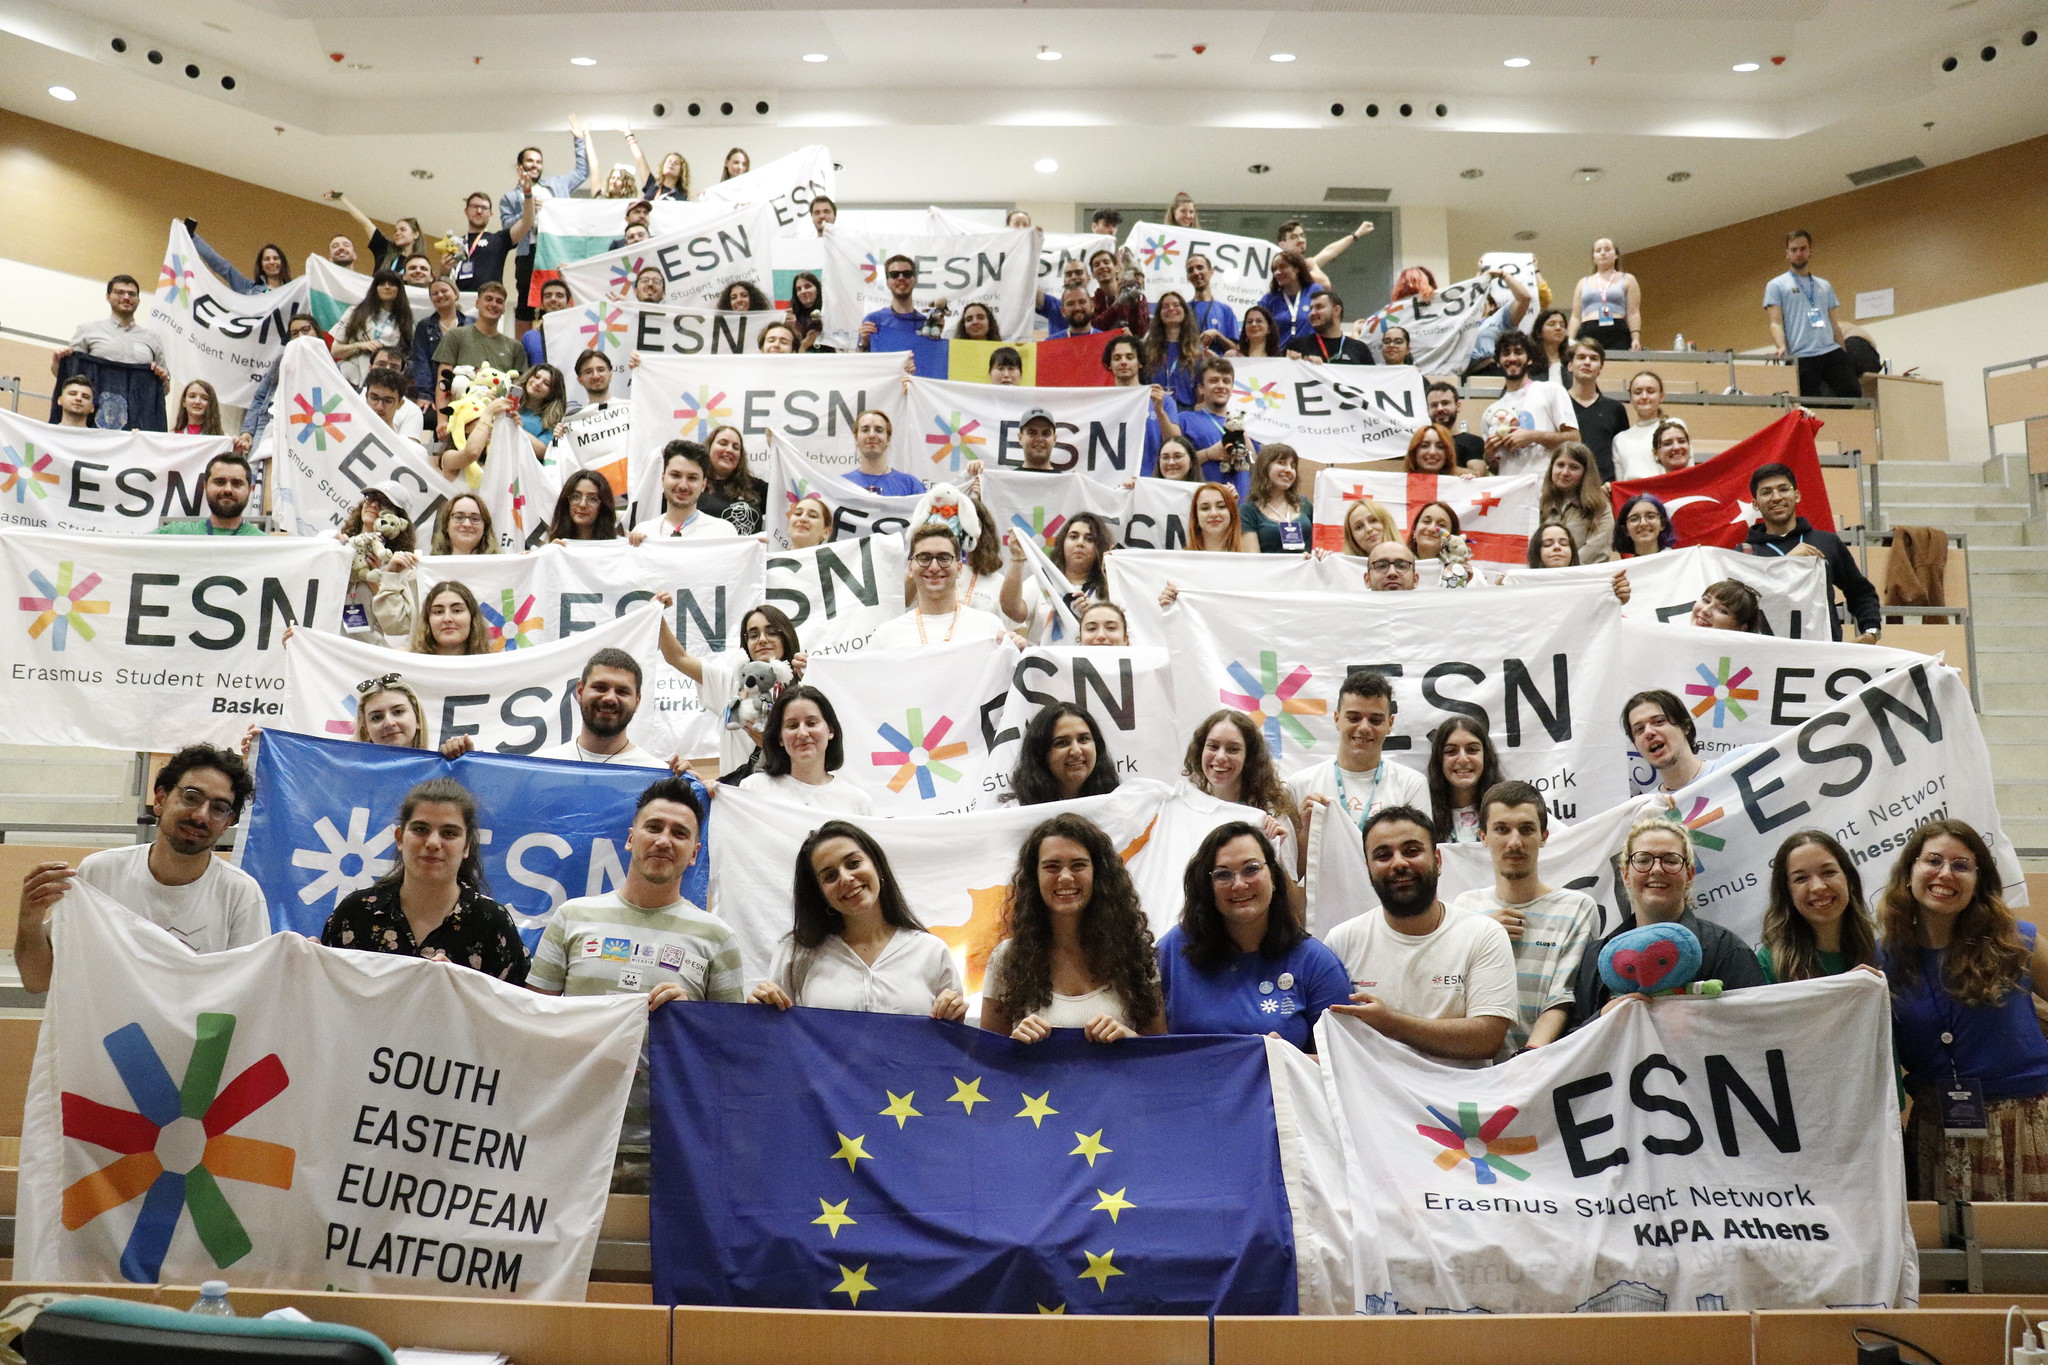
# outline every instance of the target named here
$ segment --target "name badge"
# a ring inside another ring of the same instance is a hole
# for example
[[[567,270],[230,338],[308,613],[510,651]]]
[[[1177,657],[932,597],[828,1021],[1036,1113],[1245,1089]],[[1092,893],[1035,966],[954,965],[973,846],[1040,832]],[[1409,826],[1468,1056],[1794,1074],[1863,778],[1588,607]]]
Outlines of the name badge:
[[[354,631],[368,630],[370,624],[366,608],[358,603],[349,603],[344,606],[343,617],[344,629]]]
[[[1301,523],[1297,520],[1290,520],[1280,524],[1280,539],[1283,550],[1298,552],[1305,548],[1305,539]]]
[[[1983,1137],[1988,1135],[1986,1103],[1981,1080],[1974,1078],[1953,1078],[1941,1084],[1938,1094],[1941,1121],[1944,1135],[1954,1137]]]
[[[1828,325],[1825,311],[1816,307],[1809,311],[1809,325],[1816,330],[1827,329]]]

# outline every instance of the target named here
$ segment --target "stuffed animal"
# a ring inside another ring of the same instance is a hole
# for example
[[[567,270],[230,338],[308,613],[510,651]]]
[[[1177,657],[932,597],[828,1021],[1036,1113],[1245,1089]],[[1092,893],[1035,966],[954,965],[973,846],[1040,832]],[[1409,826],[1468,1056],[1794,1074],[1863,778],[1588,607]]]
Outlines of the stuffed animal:
[[[1484,438],[1490,440],[1495,437],[1507,435],[1519,429],[1519,411],[1504,404],[1493,406],[1487,410]]]
[[[940,483],[931,487],[915,507],[909,523],[911,528],[919,527],[929,521],[937,521],[949,525],[960,536],[963,554],[971,552],[979,540],[982,529],[979,516],[969,496],[950,484]]]
[[[458,450],[465,444],[469,426],[491,402],[505,395],[517,378],[516,374],[500,371],[485,364],[476,366],[459,366],[453,372],[447,388],[453,401],[447,411],[450,443]]]
[[[1722,993],[1722,981],[1695,981],[1703,959],[1699,938],[1689,929],[1678,923],[1657,923],[1639,926],[1615,937],[1601,950],[1597,965],[1603,981],[1615,996],[1636,993],[1652,996],[1684,994],[1713,997]]]
[[[757,728],[761,725],[784,689],[792,682],[794,675],[788,664],[781,661],[751,661],[741,667],[738,674],[735,700],[727,707],[724,728],[734,731]]]
[[[388,542],[397,537],[410,523],[399,513],[386,508],[370,527],[349,538],[352,555],[350,574],[350,582],[374,584],[374,575],[382,570],[394,554]]]
[[[1437,557],[1441,566],[1439,585],[1446,588],[1462,588],[1472,581],[1474,574],[1471,563],[1471,551],[1468,543],[1462,535],[1453,534],[1443,538]]]

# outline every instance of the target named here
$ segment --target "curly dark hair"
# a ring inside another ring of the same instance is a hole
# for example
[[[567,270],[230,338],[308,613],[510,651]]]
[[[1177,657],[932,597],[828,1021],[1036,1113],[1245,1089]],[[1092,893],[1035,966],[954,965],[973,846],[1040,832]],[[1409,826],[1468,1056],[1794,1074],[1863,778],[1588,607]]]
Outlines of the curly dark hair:
[[[1092,976],[1115,991],[1133,1027],[1141,1030],[1160,1015],[1161,997],[1153,937],[1131,877],[1107,835],[1091,821],[1074,814],[1059,814],[1037,825],[1025,839],[1009,889],[1000,988],[988,997],[1013,1022],[1048,1006],[1052,1000],[1053,917],[1040,891],[1038,865],[1041,847],[1049,838],[1062,837],[1079,844],[1089,855],[1093,872],[1092,895],[1080,918],[1079,937]]]
[[[1183,878],[1183,909],[1178,923],[1184,937],[1182,956],[1198,971],[1214,971],[1232,963],[1240,953],[1218,909],[1211,874],[1221,850],[1235,839],[1251,837],[1258,847],[1271,887],[1266,926],[1258,951],[1263,958],[1278,960],[1309,935],[1292,907],[1273,846],[1260,828],[1244,821],[1231,821],[1212,829],[1188,863]]]
[[[1246,713],[1226,706],[1210,713],[1195,726],[1184,756],[1182,775],[1196,788],[1214,795],[1205,772],[1203,757],[1209,735],[1218,724],[1228,723],[1238,732],[1245,751],[1239,782],[1240,803],[1265,811],[1300,835],[1298,813],[1273,763],[1261,729]]]
[[[1078,796],[1102,795],[1118,789],[1115,760],[1108,754],[1100,726],[1087,710],[1068,702],[1055,702],[1038,711],[1026,728],[1007,796],[1022,805],[1042,804],[1063,799],[1048,765],[1057,723],[1066,716],[1078,716],[1085,722],[1094,741],[1097,763],[1082,784]]]
[[[1920,947],[1917,931],[1920,911],[1911,888],[1912,868],[1934,837],[1947,836],[1963,844],[1977,867],[1977,883],[1970,901],[1955,918],[1948,946],[1941,953],[1941,984],[1958,1004],[1968,1007],[1996,1007],[2027,974],[2029,954],[2017,920],[2002,898],[1999,869],[1988,843],[1974,827],[1957,819],[1940,819],[1921,826],[1912,833],[1898,855],[1879,900],[1879,943],[1896,965],[1916,962]],[[1887,975],[1893,993],[1920,989],[1918,974],[1908,966]]]

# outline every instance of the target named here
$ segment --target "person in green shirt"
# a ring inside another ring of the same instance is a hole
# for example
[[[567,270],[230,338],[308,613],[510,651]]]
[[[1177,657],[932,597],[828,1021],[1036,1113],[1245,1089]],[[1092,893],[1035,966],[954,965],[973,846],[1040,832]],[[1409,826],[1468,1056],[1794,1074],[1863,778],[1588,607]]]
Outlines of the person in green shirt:
[[[1768,983],[1803,980],[1842,973],[1860,967],[1876,969],[1877,955],[1874,927],[1852,859],[1832,836],[1809,828],[1785,839],[1772,863],[1770,892],[1757,956]]]
[[[210,513],[204,519],[167,522],[156,528],[155,534],[192,535],[265,535],[263,528],[243,519],[253,488],[252,467],[246,457],[238,453],[225,452],[210,459],[204,470],[202,489]]]

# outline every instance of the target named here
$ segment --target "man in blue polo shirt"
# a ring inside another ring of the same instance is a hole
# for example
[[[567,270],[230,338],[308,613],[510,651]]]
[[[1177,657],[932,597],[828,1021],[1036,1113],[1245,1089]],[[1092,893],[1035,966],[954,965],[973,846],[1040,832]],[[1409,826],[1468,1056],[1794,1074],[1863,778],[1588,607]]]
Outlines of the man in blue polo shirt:
[[[1773,336],[1775,356],[1795,358],[1800,396],[1856,398],[1861,396],[1860,378],[1842,345],[1843,333],[1835,312],[1840,304],[1830,283],[1809,271],[1813,244],[1811,234],[1802,229],[1787,234],[1785,253],[1789,269],[1767,283],[1763,303]]]
[[[859,344],[862,351],[881,352],[910,350],[924,322],[924,313],[913,304],[912,297],[917,283],[918,266],[910,256],[898,254],[888,257],[883,267],[890,298],[890,306],[867,314],[859,328]]]
[[[1225,419],[1234,381],[1234,367],[1228,359],[1210,356],[1199,363],[1196,376],[1197,406],[1180,411],[1176,421],[1181,432],[1194,446],[1204,480],[1231,485],[1242,499],[1248,494],[1249,467],[1227,470],[1223,466],[1232,461],[1233,451],[1224,444],[1228,434],[1243,442],[1247,458],[1254,448],[1241,433],[1227,433]]]

